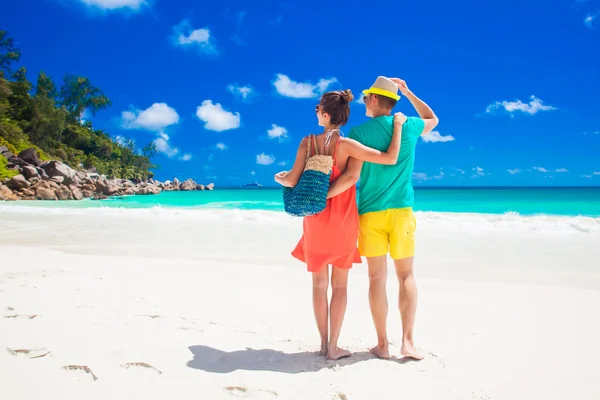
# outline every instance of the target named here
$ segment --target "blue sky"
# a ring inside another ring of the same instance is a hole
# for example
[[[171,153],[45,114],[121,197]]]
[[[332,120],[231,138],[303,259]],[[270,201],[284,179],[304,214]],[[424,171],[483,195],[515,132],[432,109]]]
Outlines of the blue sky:
[[[600,185],[600,0],[483,2],[479,1],[380,2],[348,1],[309,2],[260,0],[252,1],[204,2],[185,0],[32,0],[3,2],[0,29],[8,30],[22,51],[21,64],[27,66],[32,81],[42,69],[59,83],[66,72],[86,76],[112,99],[112,107],[95,115],[93,124],[117,137],[131,137],[141,146],[155,140],[158,148],[156,177],[162,180],[191,177],[202,184],[235,185],[256,181],[271,186],[273,174],[290,166],[302,136],[320,132],[313,109],[322,90],[350,88],[357,96],[380,75],[403,77],[413,92],[430,104],[440,119],[436,132],[418,143],[414,180],[416,185]],[[366,120],[363,104],[352,103],[351,119],[344,131]],[[416,116],[410,103],[403,98],[395,109]]]

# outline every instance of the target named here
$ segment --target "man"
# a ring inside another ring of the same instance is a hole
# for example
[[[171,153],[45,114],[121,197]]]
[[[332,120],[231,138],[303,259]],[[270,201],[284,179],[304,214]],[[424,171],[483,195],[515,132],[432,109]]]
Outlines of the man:
[[[360,230],[358,247],[361,255],[367,258],[370,279],[369,298],[371,311],[379,343],[370,351],[380,358],[386,359],[390,358],[387,331],[388,306],[386,289],[388,252],[393,260],[400,286],[399,301],[403,332],[401,354],[406,357],[417,359],[425,358],[423,352],[415,347],[413,340],[413,332],[417,302],[417,287],[413,274],[416,222],[412,209],[414,202],[414,191],[411,180],[414,167],[415,147],[419,136],[430,132],[438,123],[438,119],[430,107],[410,91],[405,81],[397,78],[389,78],[380,76],[370,88],[363,91],[366,108],[366,115],[372,119],[350,130],[349,137],[367,146],[383,151],[387,151],[393,132],[393,121],[392,110],[399,98],[398,89],[412,104],[420,117],[409,117],[403,125],[400,153],[396,165],[379,165],[351,159],[346,170],[330,187],[329,198],[337,195],[356,183],[360,178],[359,201]]]

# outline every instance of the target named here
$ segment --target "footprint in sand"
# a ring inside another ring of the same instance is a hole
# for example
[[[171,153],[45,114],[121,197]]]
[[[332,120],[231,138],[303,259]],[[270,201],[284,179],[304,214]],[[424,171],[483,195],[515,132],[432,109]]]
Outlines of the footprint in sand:
[[[13,349],[7,348],[8,352],[15,356],[26,356],[31,359],[35,359],[44,357],[51,353],[51,351],[45,348],[35,349]]]
[[[87,374],[91,375],[94,381],[98,380],[98,378],[92,371],[88,366],[74,365],[69,365],[62,367],[62,368],[69,371],[82,371],[86,373]]]
[[[138,315],[136,316],[145,317],[149,317],[147,318],[155,319],[162,318],[162,316],[158,315]]]
[[[428,352],[429,355],[438,360],[439,364],[444,368],[446,368],[446,365],[444,359],[436,354],[432,352]]]
[[[346,394],[339,392],[341,393],[337,393],[334,397],[333,400],[348,400],[348,398]]]
[[[3,318],[7,319],[33,319],[37,317],[37,315],[8,315]]]
[[[162,374],[162,372],[153,366],[147,363],[143,362],[135,362],[131,363],[126,363],[121,365],[122,368],[128,369],[136,367],[151,369],[155,371],[160,374]]]
[[[274,391],[270,390],[262,389],[255,389],[249,388],[242,386],[228,386],[224,388],[229,394],[235,397],[250,398],[250,397],[255,398],[265,398],[265,396],[269,397],[278,397],[278,393]]]

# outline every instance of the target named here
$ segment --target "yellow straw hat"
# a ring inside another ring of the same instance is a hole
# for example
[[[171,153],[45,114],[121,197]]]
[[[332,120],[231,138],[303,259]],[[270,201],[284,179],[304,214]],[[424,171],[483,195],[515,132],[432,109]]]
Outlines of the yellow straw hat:
[[[388,78],[383,76],[379,76],[376,80],[374,84],[368,89],[363,90],[363,95],[375,94],[391,98],[395,100],[399,100],[401,98],[398,94],[398,85],[392,81]]]

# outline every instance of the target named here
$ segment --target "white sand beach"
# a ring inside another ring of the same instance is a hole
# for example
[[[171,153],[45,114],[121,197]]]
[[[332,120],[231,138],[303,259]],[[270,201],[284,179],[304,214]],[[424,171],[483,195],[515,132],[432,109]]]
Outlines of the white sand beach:
[[[73,209],[69,210],[0,205],[0,399],[253,399],[600,399],[600,220],[588,218],[535,217],[418,213],[416,273],[420,292],[416,326],[416,342],[428,355],[420,363],[397,358],[387,361],[373,358],[368,351],[376,339],[368,305],[366,263],[355,266],[350,275],[348,310],[339,343],[355,353],[351,358],[333,362],[315,354],[320,344],[311,308],[311,279],[304,266],[289,255],[300,235],[301,221],[283,214],[256,211]],[[389,290],[391,351],[399,357],[400,319],[396,308],[398,283],[390,269]]]

